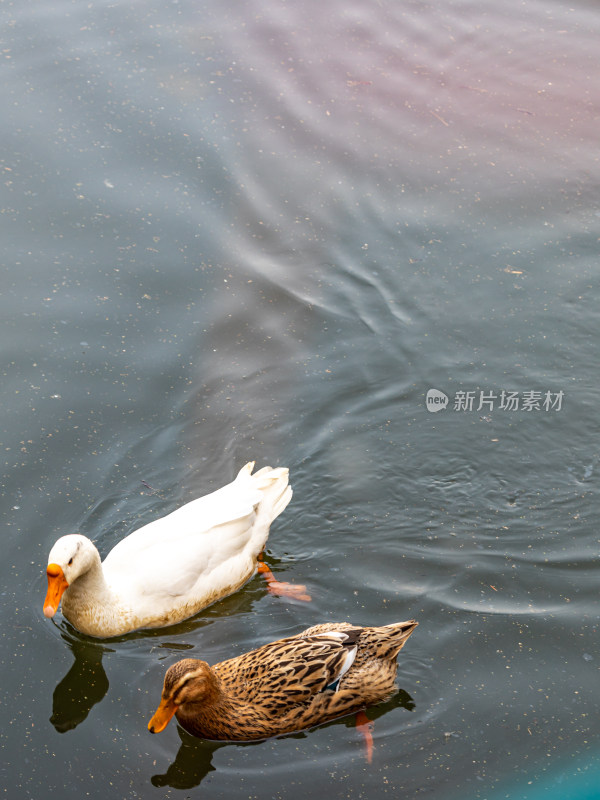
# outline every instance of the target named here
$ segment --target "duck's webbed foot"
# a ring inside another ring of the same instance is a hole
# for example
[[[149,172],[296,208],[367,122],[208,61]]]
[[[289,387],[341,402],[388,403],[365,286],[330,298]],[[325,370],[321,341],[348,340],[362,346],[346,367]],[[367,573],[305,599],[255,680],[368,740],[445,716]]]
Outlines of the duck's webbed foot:
[[[366,757],[368,764],[372,763],[373,748],[374,746],[372,732],[374,725],[374,723],[369,719],[364,711],[359,711],[356,715],[356,729],[361,735],[365,741],[366,753]]]
[[[311,601],[311,597],[305,585],[291,583],[278,581],[268,566],[263,559],[263,553],[258,557],[258,572],[263,575],[267,583],[268,591],[272,594],[279,596],[288,597],[307,602]]]

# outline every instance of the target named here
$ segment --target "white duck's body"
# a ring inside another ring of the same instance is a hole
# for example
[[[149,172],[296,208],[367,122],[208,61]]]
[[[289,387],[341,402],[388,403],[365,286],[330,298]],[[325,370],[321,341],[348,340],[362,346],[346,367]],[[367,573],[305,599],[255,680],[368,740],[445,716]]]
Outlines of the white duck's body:
[[[211,494],[188,503],[170,514],[135,531],[115,546],[102,563],[97,549],[89,539],[79,534],[67,535],[58,540],[50,552],[47,572],[49,586],[44,609],[46,617],[52,617],[62,599],[63,615],[81,632],[95,637],[112,637],[141,628],[153,628],[177,623],[241,587],[255,573],[258,557],[264,548],[272,521],[285,509],[293,493],[288,483],[288,469],[266,467],[252,475],[253,461],[242,468],[234,481]]]

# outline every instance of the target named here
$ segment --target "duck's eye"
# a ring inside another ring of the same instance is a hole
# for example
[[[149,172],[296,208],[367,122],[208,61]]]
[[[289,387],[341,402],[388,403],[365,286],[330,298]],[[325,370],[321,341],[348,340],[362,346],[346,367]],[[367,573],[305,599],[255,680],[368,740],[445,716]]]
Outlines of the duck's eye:
[[[73,560],[72,556],[68,562],[69,567],[71,564],[72,566]]]

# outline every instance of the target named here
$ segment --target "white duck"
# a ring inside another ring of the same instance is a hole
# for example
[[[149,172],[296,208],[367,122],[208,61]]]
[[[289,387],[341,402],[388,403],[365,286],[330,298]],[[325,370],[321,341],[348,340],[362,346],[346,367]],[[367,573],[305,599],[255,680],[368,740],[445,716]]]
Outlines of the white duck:
[[[49,618],[55,614],[61,601],[64,616],[81,632],[95,637],[112,637],[141,628],[152,628],[174,624],[189,617],[210,604],[236,591],[259,569],[266,574],[272,592],[309,600],[304,587],[278,583],[265,565],[258,561],[268,536],[270,524],[285,509],[293,493],[288,483],[288,469],[264,467],[253,475],[254,461],[241,469],[234,481],[217,491],[188,503],[170,514],[135,531],[116,545],[102,563],[97,548],[87,537],[79,534],[66,535],[57,541],[50,552],[47,570],[48,590],[44,604],[44,615]]]

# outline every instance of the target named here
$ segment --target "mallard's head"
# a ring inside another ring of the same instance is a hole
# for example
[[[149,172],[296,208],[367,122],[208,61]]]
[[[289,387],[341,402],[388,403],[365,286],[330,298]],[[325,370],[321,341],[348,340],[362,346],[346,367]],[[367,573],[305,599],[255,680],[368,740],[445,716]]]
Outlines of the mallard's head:
[[[214,673],[206,662],[194,659],[184,659],[171,666],[166,672],[161,699],[159,706],[149,723],[148,728],[151,733],[160,733],[167,725],[180,706],[187,704],[203,704],[209,702],[214,696],[217,689],[217,680]]]

